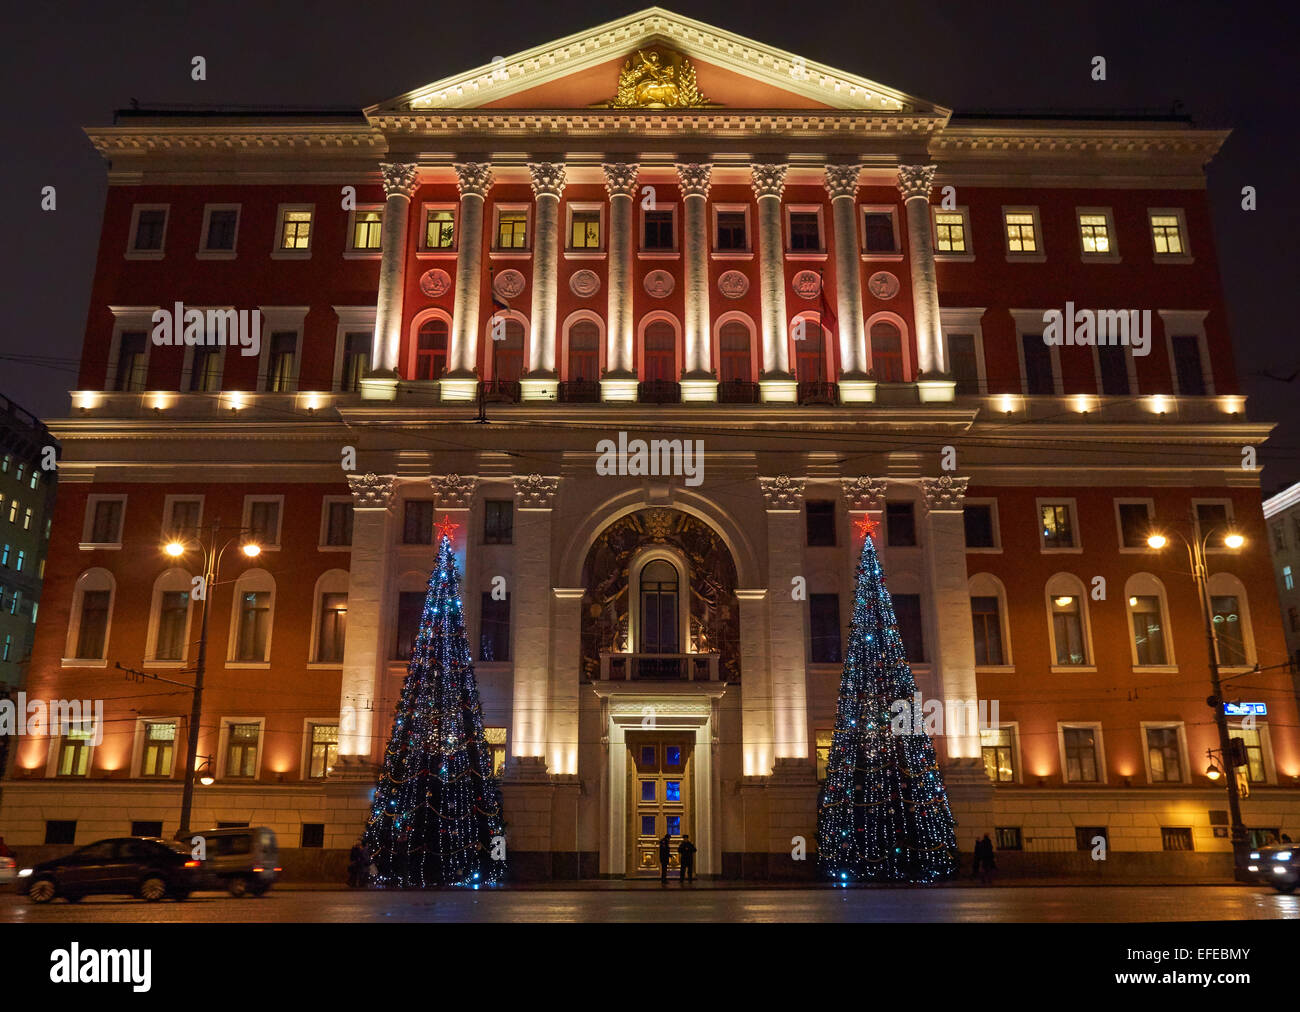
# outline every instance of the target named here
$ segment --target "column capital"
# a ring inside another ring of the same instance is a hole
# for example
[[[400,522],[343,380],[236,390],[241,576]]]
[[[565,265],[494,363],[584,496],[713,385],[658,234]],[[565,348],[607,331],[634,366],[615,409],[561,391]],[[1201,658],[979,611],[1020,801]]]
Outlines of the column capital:
[[[771,477],[759,477],[760,488],[766,501],[766,511],[771,512],[787,512],[800,510],[803,498],[805,482],[803,477],[793,478],[784,474]]]
[[[527,475],[512,475],[517,507],[521,510],[551,510],[561,479],[557,476],[545,476],[536,473]]]
[[[354,503],[354,509],[369,510],[388,510],[396,490],[396,475],[378,475],[371,473],[361,475],[349,473],[347,479]]]
[[[921,483],[927,512],[960,512],[963,508],[963,501],[969,481],[969,477],[955,477],[946,473],[937,478],[922,478]]]
[[[676,169],[683,198],[691,196],[699,196],[708,197],[711,184],[711,173],[712,165],[708,163],[677,163]]]
[[[923,198],[928,202],[937,165],[903,165],[898,168],[897,183],[899,190],[905,201],[917,198]]]
[[[562,194],[566,184],[566,167],[564,163],[530,163],[526,164],[530,174],[530,181],[535,198],[547,195],[559,198]]]
[[[419,166],[414,163],[380,163],[380,168],[385,196],[390,197],[396,195],[411,199],[420,181]]]
[[[467,162],[469,163],[457,163],[453,166],[457,176],[457,183],[460,196],[473,195],[485,197],[493,184],[494,178],[491,165],[487,163]]]
[[[783,194],[788,166],[784,164],[751,164],[751,185],[756,198],[761,198],[769,196],[780,198]]]
[[[858,512],[879,510],[883,508],[888,485],[887,479],[880,477],[859,476],[857,477],[841,478],[841,488],[849,510]]]
[[[605,177],[605,183],[609,197],[620,196],[635,197],[638,179],[639,163],[604,163],[602,167]]]
[[[430,476],[430,483],[434,493],[435,510],[469,510],[478,479],[477,476],[462,476],[455,474]]]
[[[832,200],[839,197],[855,197],[857,192],[861,170],[861,166],[856,164],[844,164],[825,166],[824,185]]]

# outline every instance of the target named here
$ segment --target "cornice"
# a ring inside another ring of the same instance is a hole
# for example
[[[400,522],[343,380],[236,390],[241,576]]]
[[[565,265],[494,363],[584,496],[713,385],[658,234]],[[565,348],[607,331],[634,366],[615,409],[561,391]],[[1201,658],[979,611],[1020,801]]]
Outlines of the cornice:
[[[191,123],[172,126],[127,127],[123,126],[86,128],[85,132],[97,151],[104,157],[127,154],[179,153],[204,154],[216,151],[246,154],[281,154],[313,149],[327,149],[341,154],[372,153],[377,157],[386,151],[387,143],[383,133],[368,125],[344,126],[316,126],[300,124],[261,124],[244,127],[228,124],[204,126]]]

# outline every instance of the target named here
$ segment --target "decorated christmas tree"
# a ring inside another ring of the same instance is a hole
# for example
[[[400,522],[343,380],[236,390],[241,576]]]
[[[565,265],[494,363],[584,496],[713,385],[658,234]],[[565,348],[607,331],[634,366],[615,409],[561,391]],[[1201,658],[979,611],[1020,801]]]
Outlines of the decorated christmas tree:
[[[943,879],[956,871],[955,826],[932,742],[927,734],[896,733],[894,701],[911,701],[916,689],[872,539],[876,524],[866,519],[860,522],[863,544],[857,569],[853,612],[838,701],[836,721],[818,813],[818,852],[822,873],[838,882],[877,881],[924,883]],[[904,729],[914,731],[910,719]]]
[[[363,839],[376,873],[371,876],[372,885],[394,888],[418,888],[448,885],[482,885],[499,881],[505,869],[501,793],[493,774],[490,748],[486,744],[480,704],[459,592],[460,578],[449,535],[455,524],[439,523],[440,537],[436,563],[430,577],[422,616]]]

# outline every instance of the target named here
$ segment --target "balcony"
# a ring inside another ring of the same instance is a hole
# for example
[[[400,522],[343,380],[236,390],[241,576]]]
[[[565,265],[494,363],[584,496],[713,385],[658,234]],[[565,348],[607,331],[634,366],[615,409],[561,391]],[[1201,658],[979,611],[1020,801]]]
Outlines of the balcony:
[[[664,380],[652,380],[639,383],[637,387],[637,400],[642,403],[649,403],[660,404],[681,402],[681,385],[676,382]]]
[[[598,381],[579,380],[572,380],[559,383],[557,400],[566,403],[599,403],[601,399],[601,389]]]
[[[599,680],[607,681],[718,681],[720,653],[670,654],[620,653],[601,652]]]
[[[832,405],[837,404],[837,386],[834,382],[824,381],[799,382],[797,390],[798,404],[803,405],[813,404]]]
[[[761,389],[758,383],[742,380],[731,380],[720,382],[717,387],[717,403],[740,404],[756,404],[761,402]]]
[[[479,399],[486,403],[519,403],[521,399],[521,384],[517,381],[498,379],[480,381],[479,388]]]

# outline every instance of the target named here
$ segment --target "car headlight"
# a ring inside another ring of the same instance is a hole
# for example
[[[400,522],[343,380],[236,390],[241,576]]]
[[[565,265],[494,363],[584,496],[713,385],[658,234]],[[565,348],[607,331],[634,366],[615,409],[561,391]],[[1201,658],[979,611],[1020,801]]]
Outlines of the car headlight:
[[[1292,851],[1288,850],[1279,852],[1275,856],[1275,860],[1282,862],[1290,861],[1292,857]]]
[[[1279,875],[1287,873],[1289,869],[1284,865],[1274,865],[1273,869],[1274,873]]]
[[[1261,854],[1257,851],[1252,851],[1249,856],[1251,860],[1256,860],[1260,859]]]
[[[33,868],[23,868],[18,873],[18,877],[26,877],[31,876],[33,872]]]
[[[1259,866],[1256,864],[1252,864],[1248,866],[1248,871],[1253,873],[1259,871]]]

